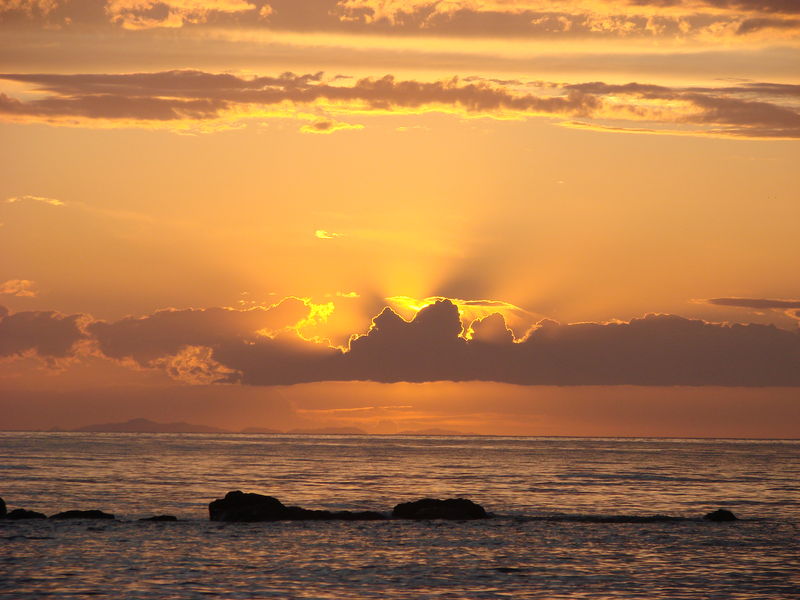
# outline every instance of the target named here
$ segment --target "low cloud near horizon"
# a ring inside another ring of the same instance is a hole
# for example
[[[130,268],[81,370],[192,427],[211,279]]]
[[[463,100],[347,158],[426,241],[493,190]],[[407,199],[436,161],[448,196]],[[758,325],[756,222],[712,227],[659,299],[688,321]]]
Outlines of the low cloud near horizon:
[[[300,130],[309,134],[362,129],[362,124],[348,124],[332,116],[355,116],[416,115],[433,112],[458,116],[504,119],[556,118],[562,126],[624,132],[766,139],[800,139],[800,116],[796,104],[800,86],[779,83],[747,82],[715,87],[683,87],[638,83],[614,84],[599,82],[573,83],[502,81],[473,77],[426,81],[402,79],[389,75],[356,79],[328,78],[321,72],[299,75],[287,72],[277,76],[246,77],[195,70],[109,74],[44,74],[0,73],[1,81],[29,88],[29,93],[21,97],[0,91],[0,121],[86,127],[164,128],[176,131],[216,131],[249,121],[291,119],[306,123]]]
[[[229,308],[163,310],[141,317],[129,317],[112,322],[92,320],[88,315],[64,315],[50,311],[0,312],[0,358],[39,356],[46,361],[87,356],[101,357],[140,369],[161,369],[175,379],[192,384],[229,383],[266,386],[333,381],[411,382],[476,381],[529,385],[746,386],[800,386],[800,330],[781,329],[771,325],[715,323],[659,313],[621,322],[561,324],[547,319],[536,323],[521,339],[515,339],[501,314],[493,314],[464,326],[457,305],[442,299],[419,310],[409,322],[387,307],[374,318],[368,333],[353,336],[345,349],[304,333],[312,319],[325,319],[325,311],[303,299],[287,298],[272,306],[238,310]]]

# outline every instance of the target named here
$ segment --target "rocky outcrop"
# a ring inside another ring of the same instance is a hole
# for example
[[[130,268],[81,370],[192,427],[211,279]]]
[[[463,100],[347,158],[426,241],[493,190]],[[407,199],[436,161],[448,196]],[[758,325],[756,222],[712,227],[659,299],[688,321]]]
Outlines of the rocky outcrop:
[[[343,511],[311,510],[293,506],[286,506],[276,498],[254,493],[245,493],[241,491],[230,491],[224,498],[212,501],[209,505],[209,517],[213,521],[248,522],[291,520],[375,520],[388,518],[384,514],[372,511],[363,511],[359,512]]]
[[[137,519],[140,521],[161,522],[173,522],[178,521],[177,517],[170,515],[158,515],[149,517]]]
[[[488,515],[483,507],[467,499],[459,498],[442,500],[427,498],[412,502],[402,503],[395,506],[392,512],[392,518],[409,519],[439,519],[460,520],[479,519],[488,518]]]
[[[47,518],[45,514],[35,511],[18,508],[8,513],[5,518],[9,520],[37,519],[45,519]]]
[[[718,509],[718,510],[705,514],[703,518],[710,521],[717,522],[726,522],[739,520],[734,514],[734,513],[728,510],[724,509]]]
[[[224,498],[212,501],[209,505],[209,515],[211,521],[239,521],[244,522],[273,521],[287,518],[287,507],[274,497],[253,493],[245,493],[239,490],[228,492]]]
[[[51,516],[50,519],[62,520],[69,519],[114,519],[115,515],[98,510],[69,510],[67,511],[61,512]]]
[[[6,505],[3,499],[0,496],[0,519],[6,517],[7,511]]]

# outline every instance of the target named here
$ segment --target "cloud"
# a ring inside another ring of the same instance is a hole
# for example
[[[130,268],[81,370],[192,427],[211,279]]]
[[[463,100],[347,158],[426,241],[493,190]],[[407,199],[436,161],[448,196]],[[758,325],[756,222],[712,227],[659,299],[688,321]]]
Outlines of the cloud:
[[[119,24],[125,29],[135,30],[157,28],[179,28],[189,24],[202,24],[207,22],[210,17],[220,14],[231,14],[256,11],[259,7],[243,0],[107,0],[105,10],[111,22]],[[259,16],[265,17],[269,16],[268,5],[264,5],[258,13]]]
[[[0,24],[37,26],[52,29],[80,28],[137,30],[160,29],[234,29],[300,32],[321,32],[394,36],[426,35],[456,37],[574,39],[591,37],[626,40],[639,38],[676,41],[706,39],[734,44],[742,38],[782,34],[792,39],[800,26],[800,11],[792,0],[753,1],[689,0],[463,0],[255,0],[100,0],[93,2],[70,0],[7,0],[0,5]]]
[[[317,120],[311,124],[302,126],[300,129],[302,133],[323,134],[329,134],[345,130],[360,130],[364,128],[364,126],[359,124],[352,124],[327,120]]]
[[[319,239],[333,239],[344,236],[343,234],[331,232],[325,230],[319,229],[315,231],[315,236]]]
[[[193,384],[234,383],[253,385],[279,385],[331,381],[414,382],[453,381],[478,381],[533,385],[743,386],[800,386],[800,333],[767,325],[714,323],[671,315],[651,315],[625,322],[562,324],[543,319],[517,340],[501,314],[490,314],[464,327],[458,305],[441,299],[422,308],[408,321],[387,307],[374,320],[366,333],[352,337],[347,348],[332,347],[326,340],[303,337],[304,322],[327,317],[334,305],[314,305],[301,299],[288,298],[271,307],[242,310],[218,308],[159,311],[143,317],[130,317],[112,322],[97,321],[81,326],[89,318],[48,312],[5,313],[0,323],[0,356],[19,356],[31,351],[42,357],[67,357],[76,352],[79,342],[91,342],[100,354],[139,367],[162,369],[174,378]]]
[[[668,133],[763,138],[800,138],[800,113],[794,100],[798,95],[798,86],[764,83],[714,88],[670,87],[636,83],[621,85],[601,82],[533,85],[530,92],[516,86],[481,80],[464,81],[457,78],[434,81],[399,80],[390,75],[379,78],[327,81],[322,73],[249,78],[196,71],[169,71],[152,73],[67,75],[57,74],[2,74],[0,79],[27,84],[40,93],[38,98],[25,101],[0,93],[0,119],[17,122],[45,122],[52,125],[171,127],[178,129],[203,126],[213,130],[249,120],[282,119],[307,119],[309,108],[322,113],[391,115],[435,112],[463,116],[501,119],[554,118],[569,124],[579,117],[601,127],[649,129],[656,133]],[[361,127],[323,118],[308,126],[306,130],[321,133]]]
[[[701,301],[709,304],[721,306],[738,307],[756,309],[800,309],[800,300],[745,298],[716,298],[708,299]]]
[[[173,309],[161,310],[143,317],[129,317],[113,322],[97,321],[87,325],[87,330],[95,339],[101,352],[107,357],[119,360],[130,360],[143,367],[155,366],[168,357],[174,357],[186,352],[187,347],[214,347],[234,341],[249,344],[297,325],[309,317],[310,307],[304,300],[289,297],[272,306],[251,308],[244,310],[225,308],[187,309],[179,310]],[[193,350],[190,355],[198,361],[202,353]]]
[[[65,204],[63,201],[56,199],[46,197],[31,195],[25,195],[21,196],[10,197],[5,200],[8,204],[28,202],[36,202],[54,206],[64,206]]]
[[[751,298],[732,298],[715,298],[702,300],[698,300],[697,302],[720,306],[749,309],[756,312],[763,311],[775,311],[783,313],[787,317],[800,321],[800,300],[794,299],[773,299]]]
[[[82,315],[64,315],[54,311],[27,311],[12,313],[0,305],[0,357],[17,357],[29,354],[33,354],[47,361],[72,357],[77,350],[79,343],[88,339],[82,328],[86,318]]]
[[[178,353],[163,360],[154,362],[158,366],[163,367],[170,376],[174,379],[195,385],[205,385],[235,381],[238,375],[235,371],[222,365],[213,358],[213,348],[202,346],[194,346],[186,345]]]
[[[22,279],[14,279],[0,283],[0,294],[10,295],[20,297],[36,297],[38,293],[35,288],[35,282],[30,280]]]

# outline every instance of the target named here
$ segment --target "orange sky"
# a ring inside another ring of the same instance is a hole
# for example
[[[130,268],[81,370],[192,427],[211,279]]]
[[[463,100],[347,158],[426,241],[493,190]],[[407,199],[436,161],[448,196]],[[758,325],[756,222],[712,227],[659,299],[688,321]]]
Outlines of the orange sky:
[[[798,143],[800,136],[800,7],[784,1],[470,0],[268,0],[0,0],[0,307],[0,428],[68,427],[140,416],[230,427],[356,426],[376,433],[436,427],[486,433],[561,435],[677,435],[798,437],[800,391],[800,273]]]

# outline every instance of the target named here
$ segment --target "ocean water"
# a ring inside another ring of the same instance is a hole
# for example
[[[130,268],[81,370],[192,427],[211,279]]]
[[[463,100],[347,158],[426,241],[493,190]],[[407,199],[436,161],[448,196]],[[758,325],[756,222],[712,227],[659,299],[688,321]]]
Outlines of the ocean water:
[[[22,507],[50,514],[67,509],[99,509],[116,514],[116,521],[0,521],[0,598],[518,598],[767,599],[800,598],[800,441],[459,437],[44,433],[0,433],[0,493],[10,509]],[[208,521],[207,503],[233,489],[263,493],[306,508],[390,511],[396,503],[426,497],[467,497],[483,505],[496,518],[470,522],[431,521],[222,523]],[[645,523],[597,523],[562,520],[560,516],[655,515],[688,517],[685,521]],[[732,523],[710,523],[698,518],[719,506],[733,510],[742,520]],[[167,513],[182,519],[174,523],[136,522],[137,518]]]

